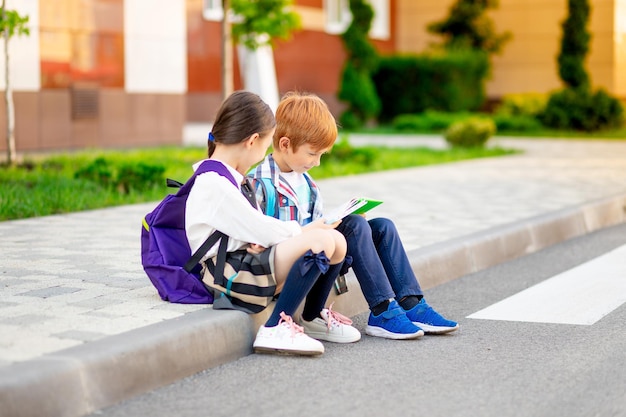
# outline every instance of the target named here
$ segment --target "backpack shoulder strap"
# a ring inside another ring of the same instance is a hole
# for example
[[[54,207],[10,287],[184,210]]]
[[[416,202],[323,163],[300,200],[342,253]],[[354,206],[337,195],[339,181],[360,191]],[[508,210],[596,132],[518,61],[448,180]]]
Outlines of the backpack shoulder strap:
[[[263,188],[263,192],[265,196],[265,214],[269,216],[276,217],[278,213],[278,207],[276,195],[276,190],[270,178],[262,177],[257,179]]]
[[[227,178],[235,187],[239,188],[239,186],[230,172],[223,163],[215,160],[206,160],[200,164],[200,166],[195,170],[194,177],[201,174],[208,172],[215,172],[222,176]]]
[[[183,267],[188,273],[198,264],[200,260],[217,241],[221,239],[218,251],[218,268],[222,275],[225,262],[228,236],[221,232],[216,230],[205,241],[192,255]],[[195,181],[195,178],[199,175],[208,172],[215,172],[222,176],[226,177],[235,187],[239,188],[236,183],[235,179],[229,171],[221,162],[213,160],[206,160],[198,167],[192,176],[180,189],[176,195],[188,194]]]

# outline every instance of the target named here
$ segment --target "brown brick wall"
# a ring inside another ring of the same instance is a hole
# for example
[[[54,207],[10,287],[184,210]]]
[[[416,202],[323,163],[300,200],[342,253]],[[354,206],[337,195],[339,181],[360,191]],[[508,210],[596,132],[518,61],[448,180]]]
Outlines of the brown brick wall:
[[[64,150],[94,147],[103,148],[169,144],[180,144],[182,139],[182,132],[186,116],[186,105],[185,96],[181,94],[130,94],[118,89],[99,91],[98,117],[79,119],[72,119],[71,104],[71,94],[69,89],[55,89],[38,92],[14,92],[16,123],[15,131],[17,152],[45,150]],[[0,104],[0,128],[3,133],[6,129],[5,105],[3,100]],[[6,151],[6,138],[0,144],[0,151]]]

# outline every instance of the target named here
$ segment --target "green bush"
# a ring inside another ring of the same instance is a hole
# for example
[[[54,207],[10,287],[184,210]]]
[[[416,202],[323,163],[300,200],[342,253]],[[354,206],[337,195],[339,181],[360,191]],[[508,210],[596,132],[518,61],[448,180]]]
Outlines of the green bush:
[[[381,58],[378,69],[372,75],[381,104],[380,121],[387,122],[402,114],[416,114],[430,110],[448,112],[459,112],[479,109],[485,102],[485,83],[489,70],[488,55],[482,52],[468,51],[451,51],[444,53],[437,53],[406,56],[390,56]]]
[[[364,71],[359,71],[353,66],[351,62],[347,62],[344,68],[342,80],[341,89],[338,94],[339,99],[349,103],[348,108],[340,118],[340,122],[345,129],[354,129],[360,127],[370,119],[375,117],[380,112],[380,102],[373,83],[368,73]]]
[[[496,129],[495,123],[490,119],[476,117],[472,117],[461,121],[456,122],[447,129],[444,136],[446,141],[451,147],[472,148],[483,147],[491,136],[495,133]]]
[[[87,165],[77,170],[74,175],[74,178],[79,179],[83,179],[100,184],[105,187],[108,187],[113,181],[114,174],[113,169],[109,161],[102,157],[98,157]]]
[[[439,132],[446,129],[455,122],[461,120],[466,119],[472,114],[468,112],[462,112],[452,113],[432,111],[428,111],[418,114],[405,114],[395,117],[392,122],[392,126],[396,129],[402,131],[416,131]]]
[[[590,10],[589,0],[568,0],[568,14],[566,18],[562,23],[562,34],[560,51],[557,58],[559,70],[559,75],[568,88],[589,88],[590,84],[589,76],[585,68],[585,59],[589,50],[589,44],[591,39],[591,35],[588,29]]]
[[[340,100],[347,103],[347,115],[343,118],[344,127],[352,129],[359,127],[378,116],[381,105],[374,85],[371,76],[378,64],[378,54],[375,48],[370,42],[368,35],[374,14],[373,8],[367,0],[353,0],[349,1],[352,20],[347,30],[341,35],[345,48],[347,57],[344,66],[338,96]]]
[[[546,106],[548,99],[547,95],[542,93],[519,93],[515,94],[508,94],[503,97],[501,102],[496,108],[494,113],[498,115],[513,116],[537,116],[543,112]]]
[[[165,171],[165,167],[158,165],[153,165],[142,162],[127,162],[111,161],[102,157],[99,157],[74,172],[74,179],[81,179],[93,182],[105,188],[115,189],[123,193],[127,194],[134,190],[141,190],[150,188],[163,183],[163,175]]]
[[[354,147],[348,142],[347,138],[344,138],[336,142],[331,151],[325,157],[325,163],[332,163],[332,161],[338,162],[347,162],[368,166],[376,159],[375,149],[370,147],[365,148],[363,147]]]
[[[165,167],[158,165],[152,165],[141,162],[137,163],[126,163],[121,165],[118,170],[117,186],[119,190],[125,193],[128,193],[132,190],[140,190],[149,188],[163,184],[163,175],[165,171]]]
[[[570,129],[586,131],[590,132],[610,128],[618,128],[622,126],[624,121],[624,113],[622,104],[601,88],[594,93],[585,88],[574,89],[567,88],[551,94],[545,110],[540,116],[540,120],[545,126],[558,129]]]
[[[543,127],[541,122],[536,117],[525,115],[511,115],[497,114],[492,117],[498,132],[529,132],[541,130]]]
[[[345,110],[340,116],[339,121],[339,125],[344,129],[350,130],[354,130],[362,127],[363,123],[361,119],[351,110]]]

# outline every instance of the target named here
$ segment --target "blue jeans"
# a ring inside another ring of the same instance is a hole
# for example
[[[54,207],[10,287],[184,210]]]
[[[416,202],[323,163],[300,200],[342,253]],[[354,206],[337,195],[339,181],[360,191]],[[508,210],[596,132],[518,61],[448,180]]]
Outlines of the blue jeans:
[[[370,309],[384,301],[391,298],[399,299],[411,295],[423,295],[421,288],[413,271],[395,226],[391,220],[386,218],[375,218],[368,221],[360,215],[350,215],[345,217],[337,228],[345,237],[347,242],[347,254],[353,258],[352,267]]]

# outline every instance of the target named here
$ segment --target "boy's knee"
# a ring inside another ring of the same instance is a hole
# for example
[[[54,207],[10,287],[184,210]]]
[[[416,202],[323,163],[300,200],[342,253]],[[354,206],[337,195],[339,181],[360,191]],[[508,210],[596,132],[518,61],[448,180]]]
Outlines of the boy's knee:
[[[396,233],[396,227],[392,220],[385,218],[375,218],[370,220],[369,219],[369,224],[372,230],[372,231],[386,233],[392,232]]]
[[[340,225],[344,229],[349,229],[355,232],[362,230],[365,228],[369,229],[369,225],[367,219],[360,215],[356,215],[352,214],[345,217]]]

